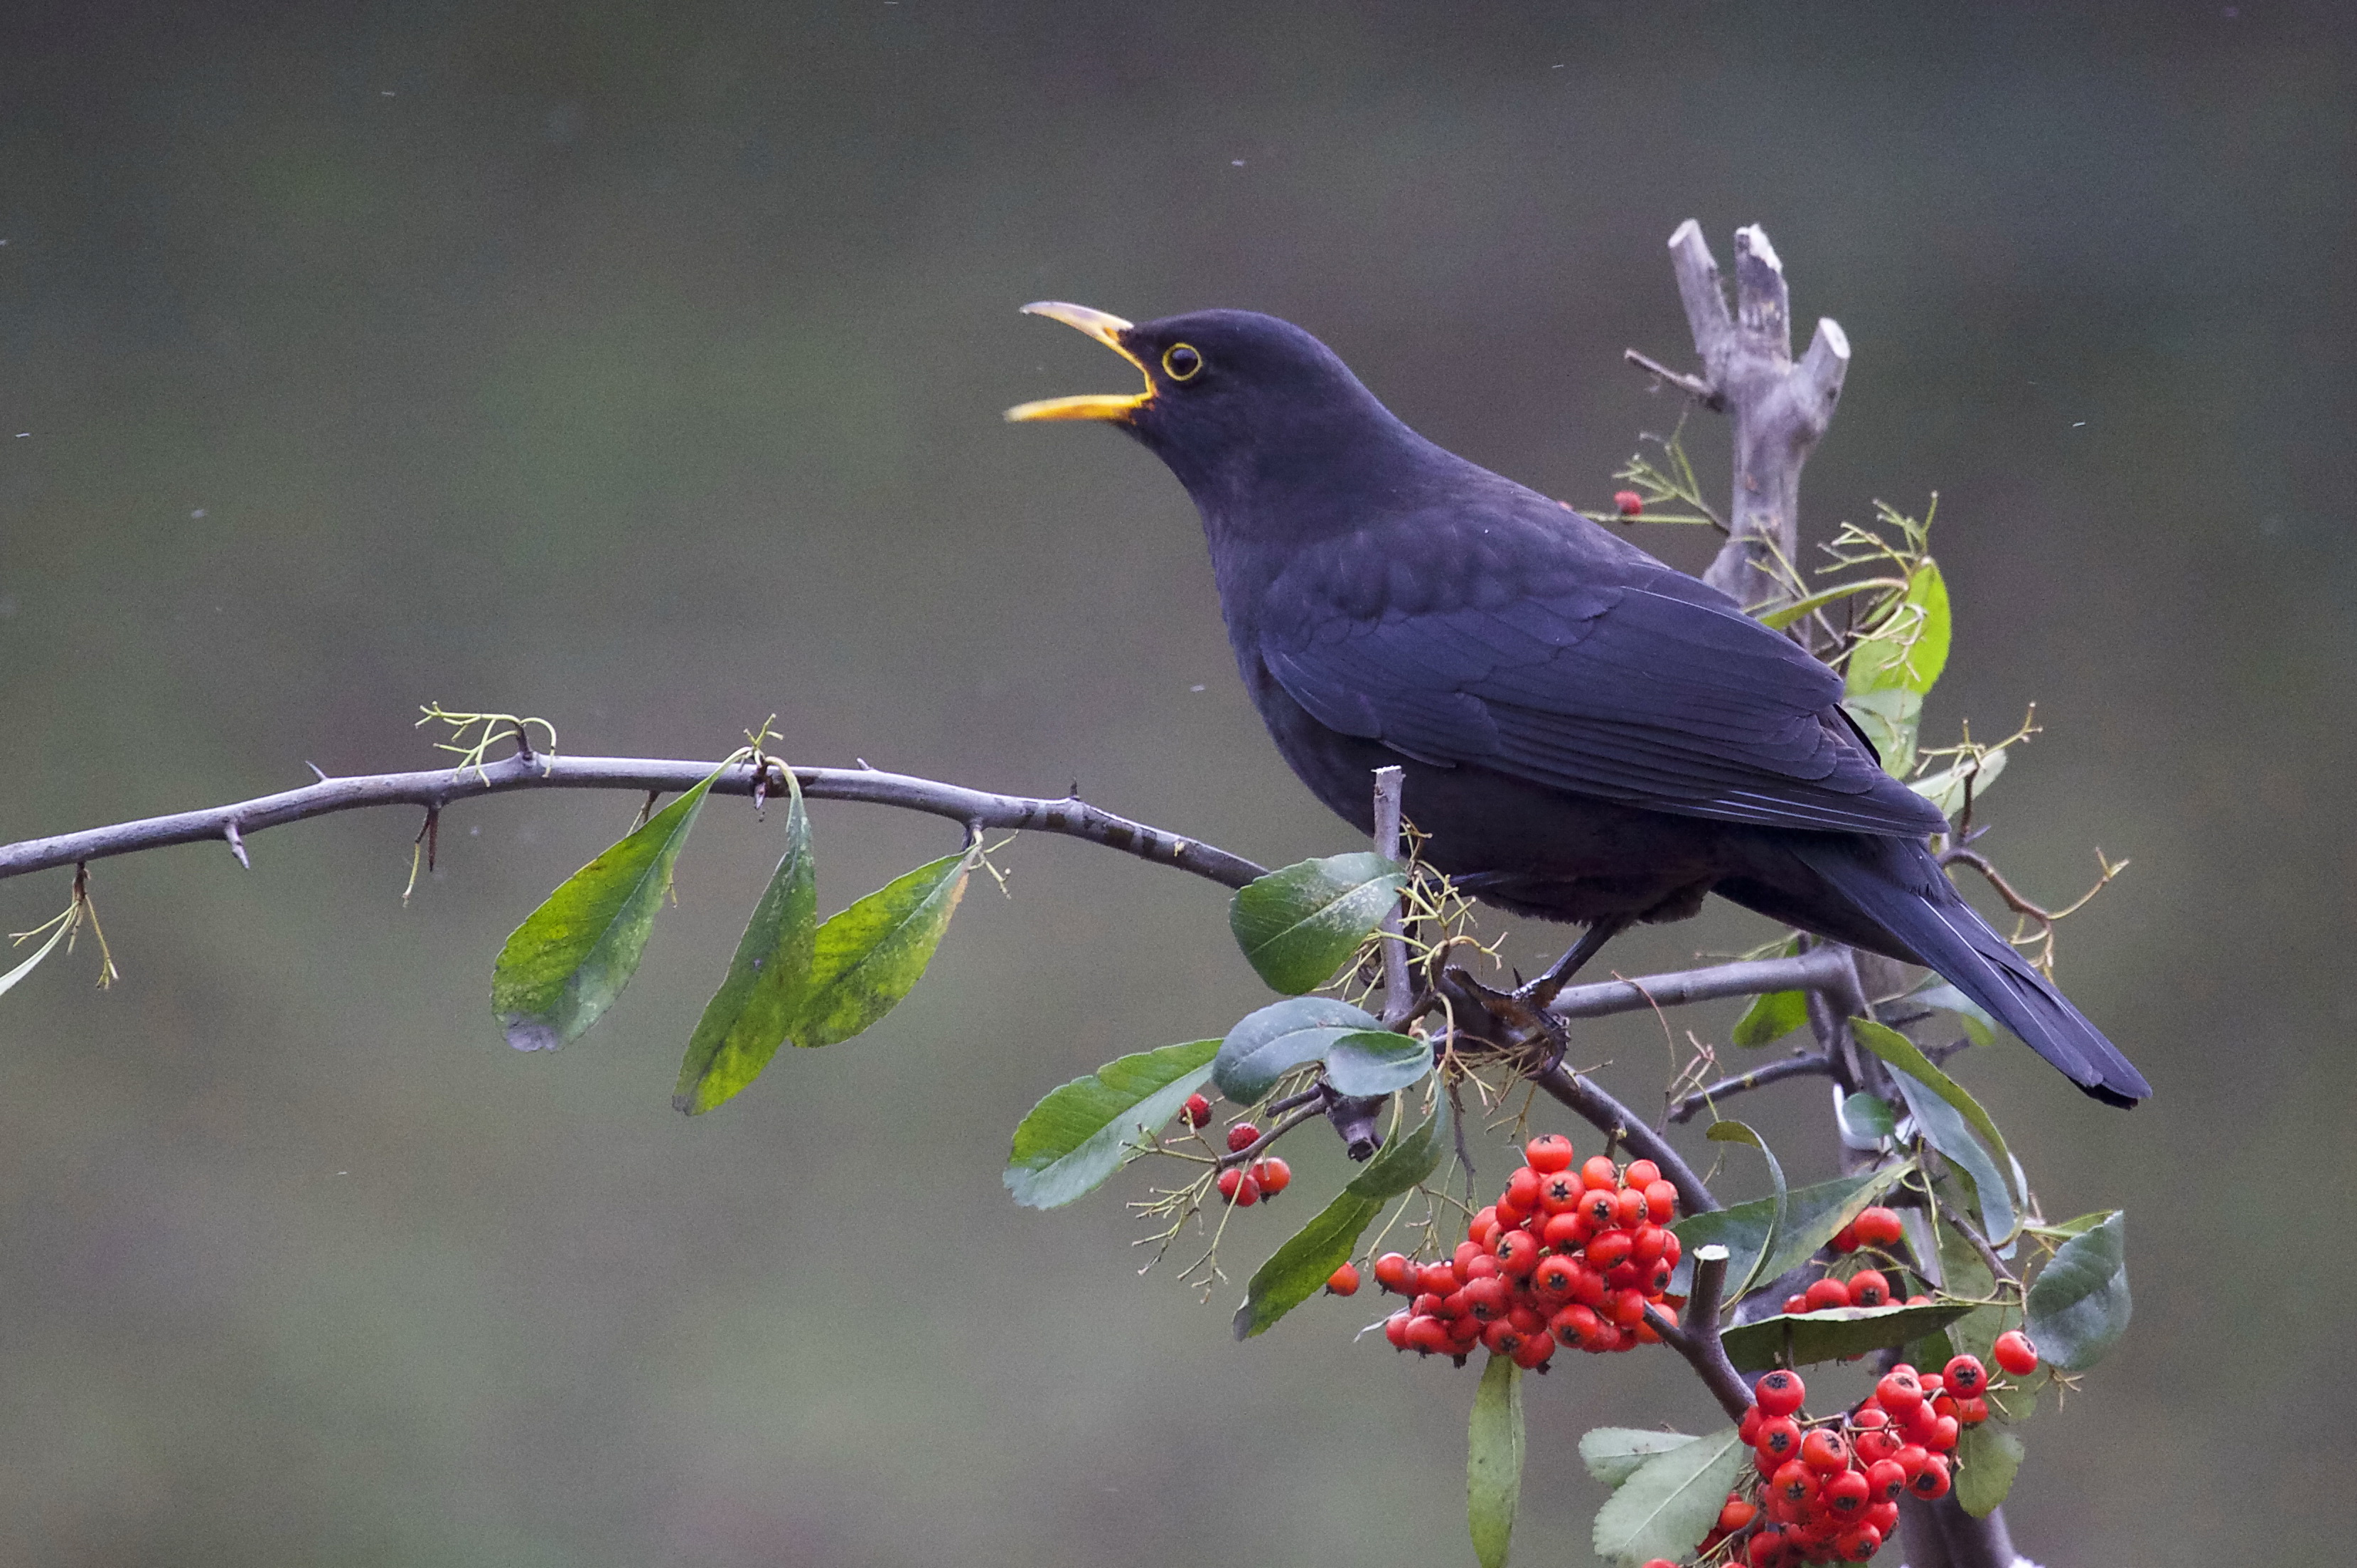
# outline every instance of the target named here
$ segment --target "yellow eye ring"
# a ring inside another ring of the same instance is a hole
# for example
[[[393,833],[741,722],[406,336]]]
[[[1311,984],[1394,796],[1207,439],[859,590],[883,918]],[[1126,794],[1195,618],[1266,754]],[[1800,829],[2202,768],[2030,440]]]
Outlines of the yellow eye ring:
[[[1175,382],[1185,382],[1199,374],[1203,365],[1202,355],[1189,344],[1178,343],[1167,349],[1160,360],[1164,372]]]

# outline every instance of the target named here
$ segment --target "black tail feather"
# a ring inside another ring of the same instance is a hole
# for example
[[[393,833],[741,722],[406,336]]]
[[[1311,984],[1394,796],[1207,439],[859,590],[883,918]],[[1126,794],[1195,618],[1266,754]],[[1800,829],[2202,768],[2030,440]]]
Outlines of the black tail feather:
[[[1917,841],[1813,835],[1792,844],[1792,852],[1824,885],[1893,939],[1894,956],[1910,957],[1937,972],[1996,1018],[2093,1098],[2126,1108],[2151,1095],[2147,1080],[2103,1034],[1964,902],[1926,846]]]

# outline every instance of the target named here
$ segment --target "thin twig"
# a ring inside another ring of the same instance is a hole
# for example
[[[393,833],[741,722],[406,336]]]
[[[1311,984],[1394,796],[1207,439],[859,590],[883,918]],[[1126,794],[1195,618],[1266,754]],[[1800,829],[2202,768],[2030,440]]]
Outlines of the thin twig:
[[[1557,1017],[1589,1018],[1652,1008],[1790,990],[1837,992],[1850,983],[1846,963],[1835,949],[1820,948],[1792,958],[1731,962],[1705,968],[1566,988],[1549,1007]]]
[[[1705,379],[1671,369],[1634,348],[1624,349],[1624,360],[1630,364],[1684,392],[1703,406],[1716,412],[1723,412],[1726,406],[1725,395]]]
[[[1684,1123],[1706,1107],[1717,1101],[1793,1078],[1807,1076],[1832,1076],[1835,1068],[1824,1053],[1803,1051],[1742,1074],[1706,1086],[1673,1103],[1666,1115],[1670,1123]]]
[[[0,878],[180,843],[247,836],[278,825],[354,809],[394,805],[438,809],[475,797],[533,789],[683,791],[720,772],[711,789],[717,795],[750,796],[759,776],[750,763],[721,768],[716,762],[518,754],[505,759],[455,768],[339,778],[242,802],[0,846]],[[1074,799],[1049,800],[991,793],[924,779],[869,769],[796,768],[795,774],[805,797],[888,805],[996,829],[1048,832],[1095,843],[1236,888],[1264,874],[1263,867],[1215,846],[1114,815]]]

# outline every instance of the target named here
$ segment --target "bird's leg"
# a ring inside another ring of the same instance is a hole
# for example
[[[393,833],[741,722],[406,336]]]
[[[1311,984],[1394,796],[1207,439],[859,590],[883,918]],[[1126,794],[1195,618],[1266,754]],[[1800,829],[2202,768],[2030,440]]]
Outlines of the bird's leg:
[[[1631,923],[1626,917],[1600,918],[1545,972],[1513,993],[1517,999],[1542,1011],[1551,1004],[1559,992],[1597,952]]]

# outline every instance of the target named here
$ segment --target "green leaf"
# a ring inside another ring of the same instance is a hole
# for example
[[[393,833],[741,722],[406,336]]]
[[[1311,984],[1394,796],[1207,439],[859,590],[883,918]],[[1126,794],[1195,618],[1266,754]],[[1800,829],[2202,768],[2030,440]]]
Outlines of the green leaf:
[[[830,918],[817,929],[804,998],[788,1035],[797,1047],[816,1048],[857,1036],[888,1013],[922,977],[963,894],[974,859],[963,851],[912,870]]]
[[[1734,1276],[1742,1281],[1726,1295],[1728,1302],[1739,1301],[1762,1276],[1760,1267],[1774,1251],[1787,1218],[1788,1191],[1781,1165],[1760,1135],[1747,1124],[1736,1120],[1723,1119],[1713,1123],[1705,1134],[1712,1142],[1747,1144],[1760,1152],[1768,1167],[1773,1188],[1765,1246],[1748,1273]]]
[[[1334,1042],[1326,1054],[1328,1081],[1336,1093],[1353,1098],[1371,1098],[1391,1093],[1418,1081],[1432,1070],[1432,1047],[1428,1042],[1411,1036],[1379,1029],[1349,1033]]]
[[[1232,1323],[1238,1339],[1258,1336],[1320,1289],[1336,1268],[1350,1258],[1361,1234],[1391,1198],[1410,1190],[1431,1175],[1449,1141],[1448,1101],[1439,1099],[1433,1114],[1413,1133],[1392,1138],[1332,1202],[1265,1262],[1248,1283],[1246,1297]]]
[[[2007,761],[2007,749],[1999,746],[1985,754],[1977,762],[1968,757],[1960,759],[1947,768],[1910,781],[1909,787],[1930,800],[1950,818],[1955,818],[1964,808],[1968,780],[1975,803],[1984,800],[1989,787],[2003,771]]]
[[[1843,1101],[1839,1112],[1843,1132],[1861,1138],[1889,1138],[1896,1133],[1897,1116],[1892,1107],[1879,1096],[1862,1092],[1850,1094]]]
[[[1259,1009],[1236,1024],[1223,1041],[1213,1067],[1213,1078],[1227,1097],[1243,1106],[1257,1103],[1286,1071],[1323,1058],[1339,1040],[1353,1033],[1380,1030],[1380,1021],[1357,1007],[1326,997],[1297,997]]]
[[[2002,1176],[1968,1125],[1953,1108],[1903,1072],[1894,1079],[1924,1139],[1953,1163],[1953,1166],[1973,1191],[1972,1204],[1978,1210],[1986,1238],[2002,1247],[2012,1235],[2017,1216]]]
[[[1592,1542],[1596,1554],[1631,1565],[1656,1556],[1682,1562],[1713,1525],[1749,1452],[1733,1426],[1646,1458],[1614,1492],[1596,1516]]]
[[[1901,779],[1913,770],[1923,697],[1919,693],[1903,689],[1886,689],[1852,693],[1845,697],[1841,704],[1871,741],[1887,773]]]
[[[78,910],[70,910],[67,916],[61,917],[55,922],[56,928],[38,949],[0,978],[0,994],[4,994],[17,984],[63,941],[77,922],[70,917]]]
[[[2125,1215],[2115,1210],[2100,1224],[2067,1240],[2040,1273],[2029,1290],[2027,1331],[2045,1362],[2065,1371],[2083,1371],[2095,1364],[2126,1330],[2133,1309],[2125,1260]]]
[[[1925,1057],[1914,1043],[1894,1030],[1870,1020],[1852,1019],[1852,1029],[1857,1040],[1905,1075],[1931,1088],[1941,1099],[1956,1111],[2003,1163],[2009,1166],[2014,1164],[2009,1149],[1992,1119],[1969,1093]]]
[[[1737,1047],[1750,1047],[1765,1046],[1792,1033],[1808,1023],[1807,994],[1798,990],[1765,993],[1756,997],[1731,1030],[1730,1042]]]
[[[1959,1504],[1971,1516],[1984,1519],[2005,1500],[2025,1455],[2021,1437],[2001,1423],[1987,1422],[1962,1429],[1954,1456],[1957,1466],[1953,1487]]]
[[[1948,594],[1936,562],[1927,557],[1910,573],[1905,594],[1868,629],[1845,665],[1845,687],[1851,695],[1900,689],[1920,697],[1932,688],[1945,666],[1951,641],[1951,612]]]
[[[1002,1178],[1018,1204],[1041,1209],[1067,1204],[1094,1188],[1122,1165],[1130,1151],[1168,1122],[1209,1077],[1217,1040],[1200,1040],[1125,1056],[1049,1092],[1026,1116],[1014,1133],[1009,1164]]]
[[[1792,1364],[1805,1365],[1840,1359],[1905,1344],[1942,1329],[1974,1309],[1966,1303],[1935,1303],[1928,1305],[1834,1308],[1813,1313],[1772,1316],[1727,1330],[1720,1336],[1732,1363],[1741,1370],[1766,1370],[1789,1348]]]
[[[1781,1243],[1758,1277],[1771,1280],[1823,1247],[1840,1229],[1874,1203],[1912,1168],[1910,1161],[1791,1190],[1787,1196]],[[1686,1217],[1670,1227],[1679,1235],[1684,1254],[1670,1291],[1683,1294],[1691,1291],[1691,1258],[1697,1247],[1716,1242],[1730,1249],[1730,1277],[1748,1278],[1767,1243],[1776,1211],[1772,1197]]]
[[[1619,1487],[1647,1458],[1697,1441],[1689,1434],[1652,1430],[1605,1427],[1591,1429],[1579,1439],[1578,1453],[1592,1477],[1609,1487]]]
[[[1337,1268],[1349,1260],[1362,1231],[1383,1209],[1383,1202],[1345,1190],[1285,1243],[1256,1271],[1248,1284],[1246,1298],[1232,1320],[1235,1336],[1240,1341],[1261,1334],[1320,1289]]]
[[[1502,1568],[1507,1562],[1522,1485],[1525,1429],[1520,1368],[1509,1358],[1492,1354],[1485,1367],[1471,1413],[1469,1431],[1468,1516],[1472,1543],[1481,1568]]]
[[[791,796],[787,813],[785,850],[739,940],[721,986],[707,1004],[686,1048],[673,1099],[675,1108],[694,1115],[723,1104],[756,1079],[785,1040],[804,993],[812,965],[816,926],[814,865],[807,812],[793,774],[787,770]]]
[[[1292,995],[1315,990],[1349,959],[1393,907],[1406,881],[1405,871],[1379,854],[1361,852],[1298,863],[1259,877],[1233,895],[1230,916],[1232,930],[1252,966],[1273,989]]]
[[[495,963],[491,1004],[511,1045],[524,1050],[554,1049],[580,1036],[618,996],[640,962],[651,924],[671,886],[673,866],[717,771],[567,879],[509,936]]]

